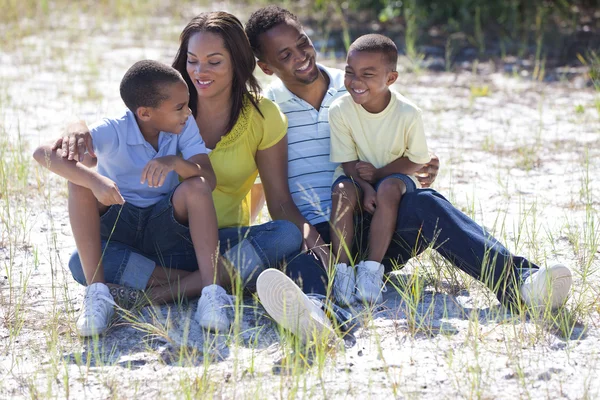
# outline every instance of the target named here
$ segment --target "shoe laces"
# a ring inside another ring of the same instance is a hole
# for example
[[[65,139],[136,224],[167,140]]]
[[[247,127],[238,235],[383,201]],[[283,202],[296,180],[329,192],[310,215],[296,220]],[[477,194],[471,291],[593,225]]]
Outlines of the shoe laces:
[[[362,275],[362,279],[364,279],[368,285],[379,287],[382,292],[387,292],[387,288],[383,282],[383,280],[377,272],[363,271],[361,271],[360,275]]]
[[[227,309],[234,309],[234,302],[235,296],[230,296],[225,293],[221,293],[207,292],[209,293],[203,294],[209,302],[212,308],[216,310],[220,315],[227,316]],[[215,305],[218,304],[218,306]]]
[[[87,317],[91,316],[95,316],[99,314],[104,314],[108,311],[107,304],[113,307],[117,305],[112,298],[106,294],[97,292],[89,293],[84,297],[83,308],[83,314]]]

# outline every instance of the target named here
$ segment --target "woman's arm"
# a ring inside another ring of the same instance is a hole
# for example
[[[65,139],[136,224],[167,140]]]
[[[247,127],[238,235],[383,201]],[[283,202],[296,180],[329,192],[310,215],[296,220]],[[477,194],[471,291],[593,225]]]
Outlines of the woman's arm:
[[[257,151],[256,157],[256,161],[264,190],[268,209],[271,216],[274,220],[281,219],[289,220],[297,226],[302,233],[305,247],[313,251],[319,258],[326,268],[329,264],[329,252],[324,241],[322,240],[315,227],[310,224],[302,215],[293,201],[289,190],[288,179],[288,167],[287,134],[276,144],[266,149]]]

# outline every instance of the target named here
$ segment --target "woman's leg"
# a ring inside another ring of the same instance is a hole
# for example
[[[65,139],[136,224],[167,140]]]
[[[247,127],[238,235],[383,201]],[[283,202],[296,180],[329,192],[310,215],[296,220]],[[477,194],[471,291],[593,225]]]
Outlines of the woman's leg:
[[[288,260],[300,250],[302,242],[302,237],[300,232],[294,224],[285,220],[278,220],[251,227],[232,227],[219,230],[220,250],[221,255],[231,267],[229,277],[230,281],[234,282],[237,276],[241,280],[242,284],[250,289],[254,289],[256,280],[260,272],[268,268],[277,268],[283,262]]]

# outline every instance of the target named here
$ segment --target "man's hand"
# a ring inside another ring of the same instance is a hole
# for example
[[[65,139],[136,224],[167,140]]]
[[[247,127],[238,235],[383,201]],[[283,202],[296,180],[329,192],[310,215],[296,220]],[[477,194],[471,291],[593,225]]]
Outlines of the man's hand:
[[[372,184],[376,183],[376,172],[377,170],[371,163],[360,161],[355,164],[356,171],[358,172],[360,178]]]
[[[83,161],[86,150],[92,157],[96,158],[93,148],[93,143],[91,135],[87,126],[82,120],[74,123],[69,124],[63,137],[58,139],[52,146],[53,151],[61,149],[62,157],[71,160]]]
[[[177,156],[167,156],[156,158],[147,163],[142,172],[140,183],[144,184],[147,180],[149,187],[159,187],[163,185],[168,173],[172,171],[176,168],[177,162],[181,159]]]
[[[435,154],[431,154],[431,160],[426,164],[415,174],[419,182],[423,188],[428,188],[432,185],[436,178],[438,173],[440,164],[439,159]]]
[[[363,197],[363,208],[368,212],[371,214],[374,214],[377,204],[377,195],[376,191],[372,188],[368,188],[366,191],[364,187],[363,189],[364,194]]]
[[[115,182],[108,178],[101,175],[97,175],[90,186],[90,189],[99,202],[107,206],[115,204],[124,204],[124,200]]]

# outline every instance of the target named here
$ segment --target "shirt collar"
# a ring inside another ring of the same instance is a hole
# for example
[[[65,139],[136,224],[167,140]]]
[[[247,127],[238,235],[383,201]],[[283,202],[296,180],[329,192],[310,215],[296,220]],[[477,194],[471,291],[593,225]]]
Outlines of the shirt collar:
[[[145,145],[147,142],[142,133],[140,129],[134,114],[128,109],[125,118],[128,118],[129,128],[127,134],[127,139],[126,141],[128,145]],[[166,133],[161,131],[159,134],[159,148],[162,145],[164,140],[169,141],[172,139],[172,134]]]

